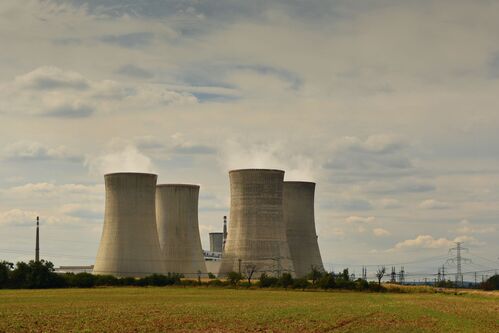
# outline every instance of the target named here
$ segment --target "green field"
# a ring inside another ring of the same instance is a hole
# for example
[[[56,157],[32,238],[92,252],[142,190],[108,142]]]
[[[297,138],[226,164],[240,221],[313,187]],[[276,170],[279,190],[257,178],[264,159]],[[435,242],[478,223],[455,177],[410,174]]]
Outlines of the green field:
[[[131,287],[123,288],[66,289],[52,290],[0,290],[0,332],[226,332],[453,332],[499,332],[499,300],[498,296],[424,293],[400,294],[393,293],[329,292],[273,291],[265,290],[241,290],[210,288],[152,287],[144,288]]]

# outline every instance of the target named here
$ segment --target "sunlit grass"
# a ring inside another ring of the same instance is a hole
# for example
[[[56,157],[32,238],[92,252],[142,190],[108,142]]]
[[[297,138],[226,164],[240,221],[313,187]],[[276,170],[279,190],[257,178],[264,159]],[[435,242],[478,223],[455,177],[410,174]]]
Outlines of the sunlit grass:
[[[179,288],[175,287],[161,288],[129,288],[68,289],[52,290],[0,290],[0,332],[28,331],[59,332],[163,332],[167,331],[188,332],[218,332],[222,331],[257,332],[322,332],[333,331],[346,332],[350,331],[363,332],[495,332],[499,331],[499,298],[492,296],[427,293],[384,294],[352,292],[313,292],[254,290],[239,290],[211,288]]]

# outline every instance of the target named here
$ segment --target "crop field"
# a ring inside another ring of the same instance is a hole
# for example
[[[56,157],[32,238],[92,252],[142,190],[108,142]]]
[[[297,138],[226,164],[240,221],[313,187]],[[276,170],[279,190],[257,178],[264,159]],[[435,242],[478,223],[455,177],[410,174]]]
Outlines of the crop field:
[[[253,290],[198,287],[154,287],[140,288],[134,287],[110,288],[34,290],[0,290],[0,332],[331,332],[499,332],[499,296],[492,294],[470,294],[458,295],[438,293],[389,293],[289,291],[279,290]]]

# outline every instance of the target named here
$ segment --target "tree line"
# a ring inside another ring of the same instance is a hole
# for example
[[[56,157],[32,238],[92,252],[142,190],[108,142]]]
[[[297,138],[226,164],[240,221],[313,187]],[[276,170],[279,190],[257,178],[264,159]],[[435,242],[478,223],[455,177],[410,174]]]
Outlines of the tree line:
[[[248,287],[298,289],[302,290],[309,289],[339,289],[363,291],[385,291],[386,289],[381,283],[382,273],[378,278],[378,282],[371,281],[369,282],[363,279],[353,279],[347,268],[338,273],[321,271],[313,267],[306,278],[294,278],[288,273],[283,273],[278,277],[273,276],[263,273],[256,280],[254,276],[254,270],[247,274],[232,272],[228,273],[225,280],[215,278],[214,274],[209,274],[209,280],[201,280],[200,275],[197,279],[184,279],[183,274],[170,273],[166,275],[154,274],[141,278],[125,277],[120,278],[110,275],[95,275],[88,273],[56,273],[53,265],[50,261],[40,260],[42,261],[19,262],[15,264],[5,261],[0,261],[0,289],[32,289],[55,288],[69,288],[73,287],[88,288],[100,286],[167,286],[171,285],[184,286],[193,286],[197,285],[226,287]],[[495,275],[483,283],[481,287],[487,290],[499,290],[499,275]]]

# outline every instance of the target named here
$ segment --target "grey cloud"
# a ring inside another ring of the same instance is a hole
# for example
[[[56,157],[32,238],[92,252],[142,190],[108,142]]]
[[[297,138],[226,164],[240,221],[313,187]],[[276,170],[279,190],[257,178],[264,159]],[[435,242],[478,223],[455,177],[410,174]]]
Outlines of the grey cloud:
[[[370,185],[366,187],[366,191],[370,193],[381,194],[385,195],[389,194],[394,195],[394,194],[409,193],[420,193],[433,192],[437,188],[433,185],[428,183],[424,183],[403,181],[399,183],[386,183],[382,184],[376,183]]]
[[[108,35],[100,37],[99,40],[103,42],[120,46],[126,48],[140,48],[149,45],[152,41],[154,34],[150,32],[134,32],[136,33],[131,33],[119,35]]]
[[[363,199],[353,198],[349,199],[341,198],[337,198],[330,201],[324,202],[319,202],[319,207],[322,209],[338,209],[348,211],[362,211],[371,210],[372,206],[369,201]]]
[[[263,65],[239,65],[234,68],[238,69],[242,69],[251,70],[264,75],[270,75],[275,76],[285,81],[289,82],[291,88],[298,89],[303,83],[303,79],[297,74],[285,69],[279,68]]]
[[[499,53],[497,53],[492,56],[490,61],[488,65],[487,72],[487,76],[492,79],[498,79],[499,77]]]
[[[97,220],[102,220],[104,215],[103,212],[99,212],[94,210],[82,208],[78,209],[74,209],[65,213],[66,215],[82,219]]]
[[[79,105],[75,106],[71,105],[64,105],[51,109],[45,110],[42,116],[50,117],[63,118],[83,118],[91,116],[95,111],[92,107],[83,105]]]
[[[54,148],[51,148],[37,142],[25,141],[20,141],[15,143],[11,144],[6,147],[3,155],[4,159],[15,161],[27,161],[25,160],[34,161],[61,160],[66,160],[74,162],[80,162],[83,157],[68,152],[66,148],[62,146]]]
[[[53,40],[54,44],[59,45],[63,45],[63,46],[79,44],[83,41],[82,40],[81,38],[71,37],[67,37],[63,38],[58,38]]]
[[[128,64],[121,67],[117,70],[117,73],[123,75],[132,77],[137,78],[146,79],[151,78],[154,76],[151,72],[140,67],[132,64]]]
[[[365,11],[374,6],[370,4],[353,3],[346,0],[335,1],[319,0],[308,1],[290,0],[265,1],[261,0],[253,1],[236,1],[214,0],[208,2],[193,0],[143,0],[139,1],[127,0],[122,1],[112,0],[71,0],[76,6],[84,6],[90,13],[111,16],[111,17],[132,16],[157,18],[181,15],[185,17],[204,18],[212,19],[223,22],[231,22],[236,19],[252,17],[260,19],[265,19],[268,12],[274,10],[278,10],[294,17],[306,18],[311,20],[336,18],[335,19],[352,17],[353,12]],[[391,1],[382,1],[383,4]]]
[[[41,67],[17,79],[23,86],[36,90],[51,90],[62,89],[85,90],[89,88],[89,84],[83,77],[76,73],[66,72],[54,67]]]
[[[356,137],[345,137],[333,144],[333,148],[332,155],[324,165],[324,169],[345,170],[347,173],[372,175],[373,173],[378,174],[395,174],[405,173],[412,168],[412,164],[407,154],[408,146],[402,141],[387,135],[375,135],[363,140]]]

